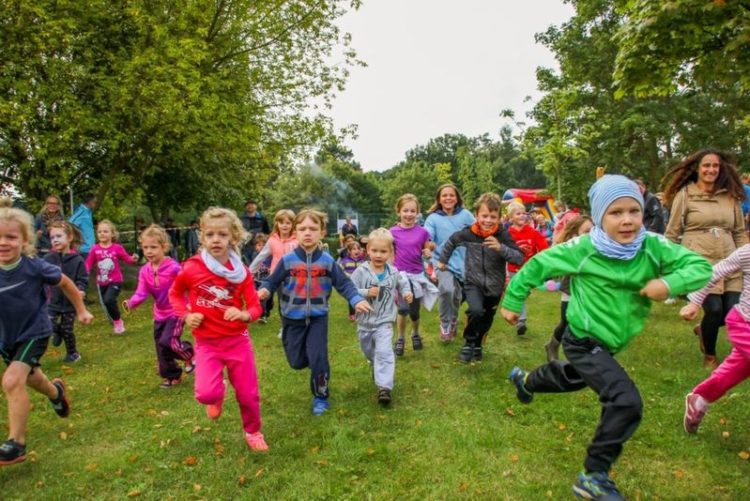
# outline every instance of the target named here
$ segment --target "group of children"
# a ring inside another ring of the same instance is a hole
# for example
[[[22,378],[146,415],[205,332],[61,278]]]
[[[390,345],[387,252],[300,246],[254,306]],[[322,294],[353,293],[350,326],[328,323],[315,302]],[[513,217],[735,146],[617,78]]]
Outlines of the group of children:
[[[351,278],[320,245],[327,225],[326,215],[313,209],[277,212],[271,237],[258,245],[259,254],[249,268],[257,272],[264,263],[267,275],[256,282],[237,252],[246,235],[234,211],[210,207],[200,218],[200,252],[180,266],[168,256],[169,240],[163,229],[153,225],[140,235],[146,260],[134,295],[122,304],[126,312],[154,296],[154,339],[164,388],[181,381],[180,359],[186,363],[185,372],[195,371],[195,396],[212,420],[221,416],[226,390],[223,377],[225,367],[239,405],[246,442],[253,451],[268,450],[261,428],[258,382],[248,324],[268,314],[260,304],[278,291],[284,353],[292,369],[310,368],[311,411],[318,416],[329,410],[328,301],[333,287],[347,300],[355,316],[361,350],[370,364],[379,402],[388,406],[392,398],[396,357],[404,354],[407,315],[411,321],[413,350],[424,347],[419,328],[420,300],[434,302],[435,288],[423,271],[435,247],[426,231],[415,222],[420,206],[414,196],[406,194],[395,205],[399,222],[389,230],[380,228],[369,234],[365,260],[350,268]],[[545,250],[545,242],[523,231],[522,208],[509,208],[511,225],[506,231],[500,223],[502,204],[497,194],[483,194],[474,205],[474,224],[451,235],[434,258],[442,271],[457,248],[465,247],[464,292],[468,306],[459,361],[482,360],[482,345],[502,299],[501,315],[511,324],[522,322],[525,300],[531,290],[550,278],[564,277],[561,321],[547,347],[549,362],[528,372],[515,366],[508,376],[521,403],[531,403],[535,393],[560,393],[592,387],[602,404],[601,417],[573,492],[588,499],[622,499],[608,471],[641,421],[643,403],[635,384],[614,357],[643,329],[652,301],[693,292],[681,315],[692,320],[712,282],[739,269],[750,273],[750,246],[743,247],[713,269],[704,258],[643,229],[643,199],[635,183],[623,176],[605,175],[589,190],[592,218],[582,216],[571,224],[559,243]],[[86,275],[71,249],[76,243],[75,229],[64,224],[50,228],[53,255],[44,261],[29,257],[33,242],[29,215],[20,210],[0,208],[0,350],[8,367],[2,377],[9,408],[9,438],[0,448],[0,465],[25,459],[25,422],[30,407],[25,385],[47,395],[59,416],[70,413],[62,380],[49,381],[38,366],[51,332],[67,343],[68,354],[77,353],[69,335],[73,312],[83,324],[92,320],[82,301]],[[709,405],[750,375],[750,290],[746,290],[739,305],[727,318],[728,333],[735,348],[722,365],[686,397],[685,430],[694,434]],[[120,320],[116,299],[121,283],[118,262],[133,260],[113,242],[114,226],[103,221],[97,231],[99,242],[86,259],[87,270],[96,265],[98,290],[112,322]],[[69,305],[53,294],[48,313],[46,286],[58,286]],[[192,330],[195,346],[180,339],[183,323]],[[398,319],[398,337],[392,346],[394,322]],[[560,345],[568,360],[557,360]],[[506,271],[514,275],[506,289]]]

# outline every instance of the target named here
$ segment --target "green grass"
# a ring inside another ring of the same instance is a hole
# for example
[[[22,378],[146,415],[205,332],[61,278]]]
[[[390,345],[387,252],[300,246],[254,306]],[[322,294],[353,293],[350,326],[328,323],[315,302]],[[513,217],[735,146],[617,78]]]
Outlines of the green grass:
[[[98,320],[93,327],[77,328],[82,362],[69,366],[61,364],[62,350],[50,347],[42,362],[49,376],[64,375],[72,396],[73,412],[69,419],[58,419],[44,398],[34,394],[27,439],[31,460],[0,469],[2,499],[121,499],[129,496],[147,499],[312,499],[335,498],[364,499],[519,499],[568,498],[600,413],[596,395],[587,390],[565,395],[538,395],[530,406],[520,405],[505,378],[512,365],[530,368],[544,361],[543,346],[559,316],[559,295],[536,291],[530,299],[529,334],[518,340],[512,328],[497,318],[488,340],[484,362],[467,366],[455,362],[460,343],[439,344],[435,313],[422,312],[426,349],[415,353],[408,347],[405,357],[398,359],[393,407],[379,409],[367,366],[359,350],[354,325],[347,321],[344,302],[336,296],[330,323],[331,411],[318,419],[309,413],[308,372],[289,369],[278,338],[278,315],[269,324],[250,327],[258,361],[265,435],[270,446],[269,454],[250,453],[243,441],[238,410],[231,394],[221,420],[212,423],[192,397],[191,382],[169,390],[158,389],[149,304],[126,318],[127,335],[113,338],[98,306],[91,307]],[[691,327],[677,318],[678,307],[657,304],[646,329],[619,358],[638,385],[646,405],[643,422],[615,466],[614,475],[620,489],[631,499],[741,499],[747,497],[750,462],[738,456],[750,446],[748,383],[744,383],[712,407],[697,436],[686,436],[681,425],[684,394],[706,375]],[[7,428],[4,398],[0,421]],[[722,341],[719,354],[726,355],[730,347]]]

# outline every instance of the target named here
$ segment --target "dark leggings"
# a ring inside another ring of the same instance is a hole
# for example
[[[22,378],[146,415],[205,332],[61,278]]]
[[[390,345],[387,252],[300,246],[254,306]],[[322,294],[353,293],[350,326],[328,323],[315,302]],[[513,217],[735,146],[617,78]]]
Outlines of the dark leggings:
[[[111,283],[107,285],[97,285],[98,294],[99,294],[100,301],[107,315],[111,321],[119,321],[121,317],[118,302],[118,297],[122,287],[122,283]]]
[[[739,302],[740,292],[725,291],[724,294],[709,294],[704,301],[703,306],[704,316],[701,322],[701,334],[706,355],[716,356],[716,345],[719,328],[724,325],[724,319],[731,309],[734,306]]]
[[[570,301],[561,301],[560,310],[560,321],[553,331],[553,336],[556,341],[561,342],[563,334],[568,325],[566,314],[569,302]]]

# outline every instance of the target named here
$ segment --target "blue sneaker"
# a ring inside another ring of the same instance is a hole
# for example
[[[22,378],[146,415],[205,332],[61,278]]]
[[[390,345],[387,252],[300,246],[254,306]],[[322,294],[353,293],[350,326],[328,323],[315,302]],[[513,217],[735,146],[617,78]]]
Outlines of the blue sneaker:
[[[602,501],[614,501],[625,500],[616,487],[614,481],[610,478],[606,472],[595,472],[593,473],[580,473],[576,484],[572,488],[575,495],[579,498]]]
[[[312,403],[312,414],[316,416],[320,416],[328,410],[330,406],[328,399],[320,397],[314,397]]]
[[[516,388],[516,395],[519,401],[524,404],[528,404],[532,402],[533,398],[533,394],[526,389],[524,385],[528,374],[522,369],[518,367],[514,367],[509,374],[508,379]]]

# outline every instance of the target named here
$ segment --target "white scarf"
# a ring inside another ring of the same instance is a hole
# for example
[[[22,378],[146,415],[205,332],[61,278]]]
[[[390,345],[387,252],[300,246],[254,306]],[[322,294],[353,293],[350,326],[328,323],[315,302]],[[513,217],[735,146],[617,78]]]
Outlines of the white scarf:
[[[209,270],[213,273],[227,280],[232,283],[237,284],[243,282],[247,276],[247,271],[238,254],[234,251],[230,249],[229,256],[229,262],[231,263],[232,269],[231,270],[216,260],[207,250],[203,249],[201,252],[201,258]]]

